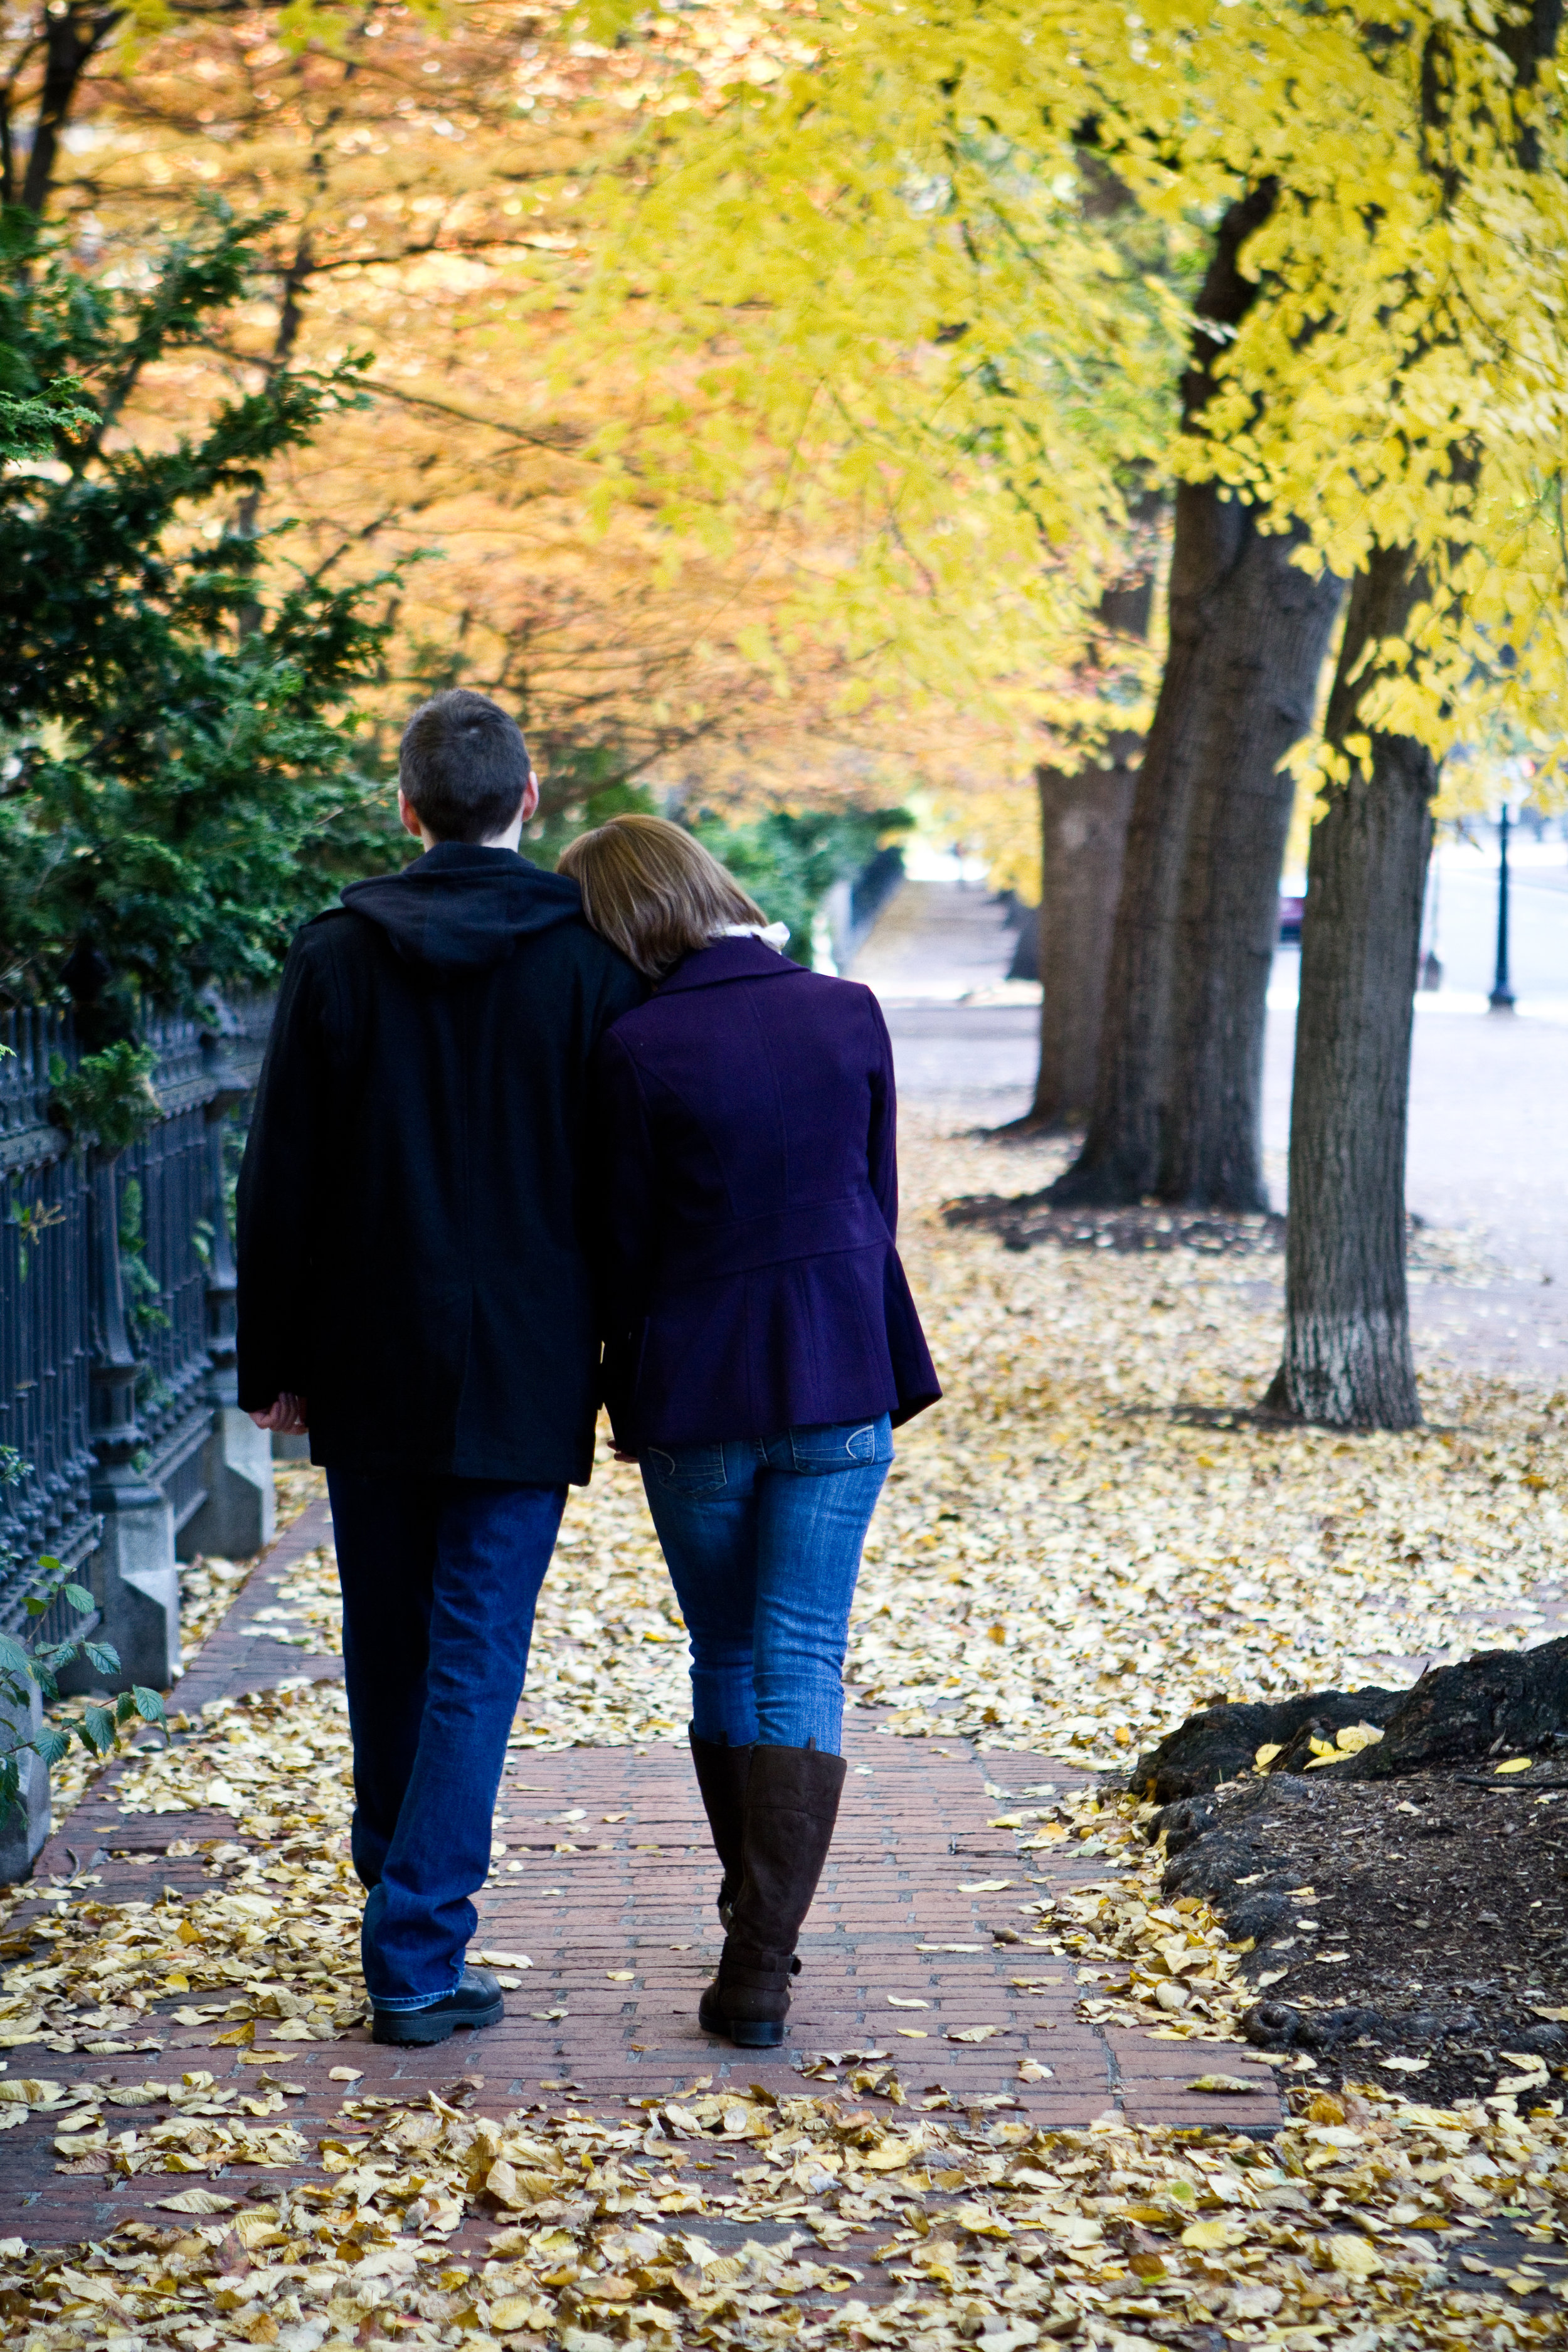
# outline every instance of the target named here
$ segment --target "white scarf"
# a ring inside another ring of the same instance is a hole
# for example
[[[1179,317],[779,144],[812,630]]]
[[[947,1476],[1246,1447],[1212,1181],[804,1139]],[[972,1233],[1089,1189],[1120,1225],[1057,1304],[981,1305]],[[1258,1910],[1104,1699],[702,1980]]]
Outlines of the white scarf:
[[[710,939],[753,937],[781,954],[790,936],[789,927],[782,921],[765,925],[728,924],[711,935]]]

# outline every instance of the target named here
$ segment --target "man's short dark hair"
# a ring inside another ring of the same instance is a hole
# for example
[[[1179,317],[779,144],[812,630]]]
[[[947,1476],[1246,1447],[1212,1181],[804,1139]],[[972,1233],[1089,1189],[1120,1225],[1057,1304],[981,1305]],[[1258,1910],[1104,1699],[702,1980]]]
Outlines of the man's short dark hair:
[[[516,817],[529,781],[531,760],[518,723],[496,703],[470,689],[456,688],[439,694],[416,710],[406,723],[400,743],[399,768],[401,788],[421,823],[438,841],[475,845],[503,832]]]

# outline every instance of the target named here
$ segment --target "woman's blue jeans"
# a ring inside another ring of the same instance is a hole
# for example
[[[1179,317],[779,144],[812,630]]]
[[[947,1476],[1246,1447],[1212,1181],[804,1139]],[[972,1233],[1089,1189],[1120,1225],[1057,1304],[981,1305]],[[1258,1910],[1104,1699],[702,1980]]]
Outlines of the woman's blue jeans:
[[[699,1738],[719,1745],[766,1744],[841,1753],[844,1654],[862,1546],[894,1453],[887,1415],[868,1423],[795,1427],[772,1437],[643,1449],[639,1457],[649,1507],[687,1626],[691,1654],[692,1729]]]

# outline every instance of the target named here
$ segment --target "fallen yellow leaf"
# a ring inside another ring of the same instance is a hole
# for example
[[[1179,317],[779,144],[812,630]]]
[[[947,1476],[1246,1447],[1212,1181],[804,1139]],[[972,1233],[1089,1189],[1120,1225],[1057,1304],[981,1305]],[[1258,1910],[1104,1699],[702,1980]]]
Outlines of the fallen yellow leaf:
[[[489,2306],[489,2326],[493,2332],[503,2335],[520,2331],[528,2326],[531,2315],[536,2308],[535,2299],[526,2294],[504,2297]]]
[[[1222,2220],[1208,2220],[1189,2223],[1181,2233],[1181,2242],[1195,2250],[1211,2251],[1222,2249],[1236,2242],[1240,2233],[1233,2224]]]

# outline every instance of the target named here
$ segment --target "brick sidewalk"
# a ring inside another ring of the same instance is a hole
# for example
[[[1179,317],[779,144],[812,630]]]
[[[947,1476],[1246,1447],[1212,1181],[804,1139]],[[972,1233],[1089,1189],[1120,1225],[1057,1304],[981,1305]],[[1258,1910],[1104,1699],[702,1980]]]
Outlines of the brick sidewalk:
[[[278,1591],[298,1562],[314,1549],[331,1543],[331,1520],[326,1500],[310,1502],[258,1561],[221,1622],[192,1657],[169,1703],[194,1717],[210,1700],[268,1687],[300,1675],[313,1680],[342,1679],[342,1659],[331,1654],[305,1652],[279,1641],[255,1624],[259,1611],[276,1604]]]
[[[1013,1831],[994,1825],[1009,1795],[1089,1778],[1042,1756],[975,1752],[964,1742],[887,1738],[870,1711],[851,1709],[846,1727],[849,1775],[835,1847],[805,1935],[788,2042],[779,2054],[740,2053],[701,2032],[695,2011],[721,1940],[712,1902],[717,1874],[684,1746],[512,1752],[503,1784],[495,1832],[505,1847],[480,1896],[478,1948],[531,1958],[501,2026],[423,2052],[376,2048],[363,2032],[333,2043],[279,2045],[276,2072],[304,2089],[289,2119],[309,2138],[336,2123],[341,2092],[327,2072],[346,2063],[363,2070],[355,2095],[406,2093],[414,2101],[467,2074],[479,2108],[499,2113],[532,2101],[614,2114],[627,2099],[672,2095],[710,2081],[829,2095],[844,2067],[818,2068],[824,2054],[887,2053],[913,2105],[936,2084],[957,2107],[1000,2102],[1002,2115],[1041,2125],[1080,2126],[1112,2110],[1137,2123],[1269,2130],[1282,2113],[1267,2069],[1251,2096],[1193,2094],[1184,2087],[1196,2073],[1247,2064],[1244,2051],[1096,2027],[1076,2018],[1074,1963],[993,1937],[993,1928],[1027,1932],[1019,1907],[1048,1888],[1084,1887],[1103,1874],[1093,1859],[1021,1857]],[[292,1677],[341,1675],[342,1661],[286,1649],[246,1631],[296,1560],[331,1537],[325,1504],[312,1504],[261,1560],[178,1686],[183,1709]],[[169,2192],[168,2175],[142,2175],[120,2185],[56,2175],[48,2130],[31,2128],[0,2141],[0,2235],[19,2228],[32,2242],[58,2243],[100,2232]],[[99,1780],[39,1856],[40,1884],[88,1866],[100,1874],[100,1900],[146,1899],[151,1874],[128,1857],[238,1833],[227,1814],[121,1815],[111,1770]],[[205,2031],[168,2025],[162,2055],[126,2056],[118,2072],[127,2082],[205,2066],[222,2080],[243,2078],[237,2053],[213,2047]],[[114,2079],[109,2060],[37,2052],[23,2063],[58,2080]],[[205,1888],[201,1857],[168,1860],[159,1882],[192,1894]],[[983,2024],[1000,2030],[978,2045],[948,2042],[947,2032]],[[245,2188],[276,2193],[280,2176],[246,2172]],[[1038,2083],[1018,2077],[1025,2057],[1052,2070]],[[995,1893],[963,1893],[964,1885],[1006,1879]],[[895,2010],[889,1995],[928,2006]]]

